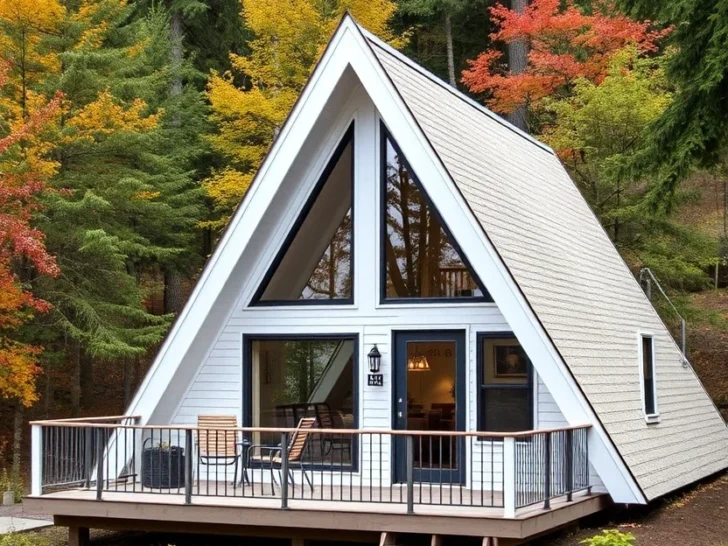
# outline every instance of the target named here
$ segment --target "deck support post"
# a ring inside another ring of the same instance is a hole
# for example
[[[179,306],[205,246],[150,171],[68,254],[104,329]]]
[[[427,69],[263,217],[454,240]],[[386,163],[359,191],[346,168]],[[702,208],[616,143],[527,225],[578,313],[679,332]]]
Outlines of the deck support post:
[[[68,528],[68,546],[89,546],[90,540],[90,533],[88,527],[80,527],[72,526]]]
[[[389,532],[381,532],[379,546],[396,546],[396,534]]]
[[[511,437],[506,437],[503,441],[503,496],[504,518],[515,518],[516,502],[516,472],[515,468],[516,444],[515,438]]]
[[[184,465],[185,493],[185,504],[190,505],[192,502],[192,482],[193,448],[192,429],[185,429],[185,451],[186,455]],[[237,479],[235,475],[234,480]]]
[[[281,509],[288,509],[288,477],[289,472],[288,461],[288,432],[282,432],[281,435]]]
[[[42,427],[39,425],[32,425],[31,432],[31,444],[32,456],[31,465],[31,494],[34,496],[40,496],[42,493],[42,467],[43,455],[42,455],[44,447],[42,444]]]
[[[409,435],[406,438],[406,469],[407,491],[407,514],[412,515],[414,512],[414,485],[413,472],[414,454],[413,437]]]

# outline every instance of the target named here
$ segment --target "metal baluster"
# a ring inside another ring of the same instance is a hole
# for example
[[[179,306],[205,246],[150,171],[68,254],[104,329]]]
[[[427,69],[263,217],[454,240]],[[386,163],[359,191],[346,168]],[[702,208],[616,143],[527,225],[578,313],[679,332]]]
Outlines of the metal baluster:
[[[420,479],[418,480],[419,498],[419,502],[423,503],[422,491],[423,483],[422,477],[423,465],[423,438],[420,434],[418,437],[418,447],[419,445],[418,454],[418,464],[420,471]],[[430,490],[430,501],[432,497]],[[431,487],[431,479],[430,481],[430,489]]]
[[[369,502],[373,502],[373,486],[372,465],[373,459],[372,455],[373,445],[373,434],[370,434],[369,437]]]
[[[85,469],[86,489],[90,489],[91,485],[92,467],[92,453],[93,431],[91,427],[87,427],[85,430],[85,456],[84,454],[85,462]]]
[[[452,436],[448,435],[448,441],[449,475],[449,504],[452,505],[453,501],[453,477],[454,473],[453,462],[454,457],[453,448]]]
[[[185,490],[185,504],[191,504],[192,500],[192,458],[193,460],[192,451],[192,429],[185,429],[185,466],[184,470]]]
[[[376,435],[379,437],[379,500],[384,503],[384,495],[382,495],[382,433]]]
[[[438,440],[439,448],[438,450],[439,466],[438,480],[439,484],[439,497],[438,502],[441,506],[443,495],[443,481],[442,477],[443,473],[443,462],[442,457],[443,449],[442,436],[438,436]],[[430,463],[430,468],[432,467],[432,463]]]

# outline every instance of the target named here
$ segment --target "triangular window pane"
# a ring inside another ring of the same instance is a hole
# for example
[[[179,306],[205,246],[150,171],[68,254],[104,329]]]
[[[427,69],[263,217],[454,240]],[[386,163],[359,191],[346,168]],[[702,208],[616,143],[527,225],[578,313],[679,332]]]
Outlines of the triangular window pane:
[[[384,288],[384,298],[389,300],[408,299],[483,299],[489,296],[463,257],[422,188],[407,165],[405,160],[384,129],[385,149],[386,161],[384,186],[386,190],[386,233],[384,240],[386,259],[386,280]]]
[[[353,214],[352,204],[353,128],[351,128],[339,146],[309,199],[293,229],[262,285],[257,302],[263,304],[306,302],[314,302],[322,300],[332,300],[344,303],[351,301],[353,292],[352,242]]]

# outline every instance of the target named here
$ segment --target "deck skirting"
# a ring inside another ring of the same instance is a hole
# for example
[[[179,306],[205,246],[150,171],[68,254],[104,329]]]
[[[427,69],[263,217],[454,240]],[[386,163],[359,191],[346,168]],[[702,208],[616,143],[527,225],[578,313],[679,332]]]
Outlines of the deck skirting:
[[[487,508],[469,509],[462,507],[417,506],[414,515],[407,515],[405,506],[313,501],[291,501],[284,515],[279,503],[274,500],[237,498],[195,497],[193,504],[185,505],[183,497],[146,494],[105,493],[103,501],[96,501],[91,491],[69,491],[36,497],[26,497],[25,504],[26,510],[53,514],[56,525],[64,526],[149,531],[289,537],[330,538],[332,532],[345,533],[349,540],[370,542],[383,532],[523,539],[557,528],[603,509],[609,504],[607,495],[587,494],[577,497],[571,502],[556,499],[550,510],[535,508],[520,511],[515,518],[504,518],[502,510]]]

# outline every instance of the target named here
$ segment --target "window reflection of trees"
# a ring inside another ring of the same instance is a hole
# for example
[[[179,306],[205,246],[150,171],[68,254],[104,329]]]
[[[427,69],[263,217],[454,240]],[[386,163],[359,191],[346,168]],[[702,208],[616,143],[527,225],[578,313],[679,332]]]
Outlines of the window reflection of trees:
[[[351,209],[349,209],[335,233],[307,283],[301,295],[301,299],[345,299],[350,298],[352,293],[351,258],[351,236],[352,232]]]
[[[387,276],[386,293],[387,298],[401,298],[476,297],[482,294],[464,262],[450,241],[438,217],[428,204],[424,195],[389,140],[387,140],[386,197],[386,230],[385,244]]]

